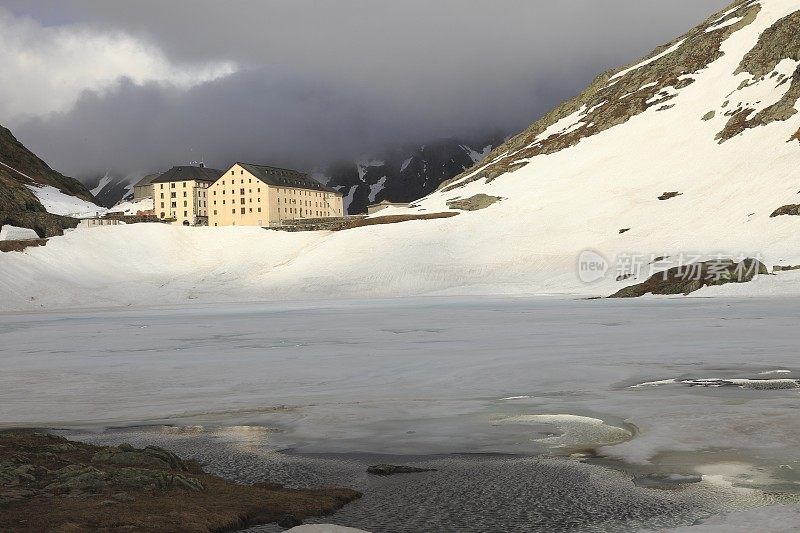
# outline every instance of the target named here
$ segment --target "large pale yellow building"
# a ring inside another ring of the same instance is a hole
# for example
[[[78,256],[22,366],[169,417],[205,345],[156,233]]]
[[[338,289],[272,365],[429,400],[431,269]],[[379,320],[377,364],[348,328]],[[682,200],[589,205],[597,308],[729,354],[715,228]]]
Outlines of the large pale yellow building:
[[[268,166],[243,163],[236,163],[219,177],[207,190],[209,225],[216,226],[241,225],[250,226],[266,226],[288,220],[340,217],[345,215],[342,194],[323,185],[306,174],[297,171]]]
[[[154,206],[154,212],[160,219],[187,226],[208,225],[209,221],[208,189],[222,175],[223,171],[215,169],[205,168],[202,164],[198,166],[176,166],[151,181]]]

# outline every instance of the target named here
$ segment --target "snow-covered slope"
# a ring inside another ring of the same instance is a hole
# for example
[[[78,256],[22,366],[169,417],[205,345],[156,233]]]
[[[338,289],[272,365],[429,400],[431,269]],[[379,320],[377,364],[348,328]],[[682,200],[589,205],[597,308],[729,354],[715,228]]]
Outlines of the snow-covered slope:
[[[585,91],[491,153],[485,160],[419,202],[417,207],[380,214],[447,212],[449,200],[485,194],[503,199],[482,210],[463,212],[452,218],[365,227],[341,232],[287,235],[263,230],[129,226],[73,234],[22,254],[0,254],[0,291],[7,306],[54,305],[156,301],[167,303],[189,299],[254,299],[471,293],[607,295],[636,280],[629,278],[618,281],[616,258],[637,261],[646,273],[653,259],[666,257],[655,263],[668,267],[697,256],[759,256],[768,265],[800,265],[800,216],[770,216],[777,208],[800,203],[800,114],[796,114],[800,90],[800,4],[795,0],[740,1],[636,64],[602,75]],[[741,285],[704,289],[702,294],[800,293],[800,273],[789,272]],[[610,271],[595,283],[583,283],[577,273],[578,256],[587,249],[606,257]],[[59,300],[51,293],[59,286]]]
[[[95,216],[107,212],[105,208],[72,195],[67,194],[54,187],[45,185],[27,185],[28,189],[32,192],[47,211],[48,213],[78,218],[83,217]]]

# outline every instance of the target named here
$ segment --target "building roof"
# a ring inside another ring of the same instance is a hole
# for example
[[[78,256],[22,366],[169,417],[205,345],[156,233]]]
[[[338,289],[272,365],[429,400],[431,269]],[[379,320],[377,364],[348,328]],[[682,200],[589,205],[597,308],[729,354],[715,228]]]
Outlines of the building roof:
[[[175,166],[154,178],[151,183],[159,183],[194,180],[200,181],[213,182],[220,178],[224,171],[210,168],[195,166]]]
[[[238,162],[237,164],[262,181],[269,185],[278,186],[292,187],[317,190],[337,194],[341,193],[322,184],[308,175],[304,173],[294,170],[268,166],[244,163]]]
[[[154,174],[150,174],[145,176],[140,180],[136,183],[135,182],[134,187],[136,187],[150,185],[155,178],[159,176],[159,174],[155,173]]]

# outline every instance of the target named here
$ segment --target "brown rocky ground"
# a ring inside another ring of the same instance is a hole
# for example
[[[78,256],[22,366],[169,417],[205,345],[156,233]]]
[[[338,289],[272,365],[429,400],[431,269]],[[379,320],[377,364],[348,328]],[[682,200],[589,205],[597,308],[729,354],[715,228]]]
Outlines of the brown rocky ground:
[[[99,447],[40,432],[0,432],[0,532],[71,532],[84,531],[211,532],[232,531],[252,525],[274,522],[297,522],[307,517],[330,514],[361,496],[357,491],[343,488],[297,490],[266,482],[253,485],[239,485],[205,473],[197,462],[184,460],[163,449],[151,446],[140,450],[127,445],[116,447]]]
[[[688,265],[671,268],[663,272],[656,273],[643,282],[624,288],[613,294],[608,298],[631,298],[640,297],[648,294],[661,295],[675,295],[680,294],[687,295],[704,287],[722,285],[729,283],[748,283],[760,275],[768,275],[769,271],[765,265],[756,259],[747,258],[739,262],[729,259],[723,259],[694,263]]]
[[[47,242],[47,239],[32,239],[30,240],[22,240],[0,241],[0,252],[19,252],[31,247],[45,246]]]

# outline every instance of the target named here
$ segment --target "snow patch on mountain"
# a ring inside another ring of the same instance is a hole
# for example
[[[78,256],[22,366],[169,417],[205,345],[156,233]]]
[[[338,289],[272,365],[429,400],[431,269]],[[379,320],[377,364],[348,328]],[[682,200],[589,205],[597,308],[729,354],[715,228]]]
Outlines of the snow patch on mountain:
[[[96,196],[108,185],[112,182],[113,178],[110,174],[106,173],[100,180],[95,187],[91,189],[91,193]]]
[[[107,212],[107,209],[87,201],[71,195],[66,194],[51,186],[26,185],[33,193],[48,212],[54,214],[79,218],[93,216]]]
[[[382,176],[375,184],[371,184],[368,199],[370,202],[374,202],[378,193],[384,189],[387,178],[386,176]]]

